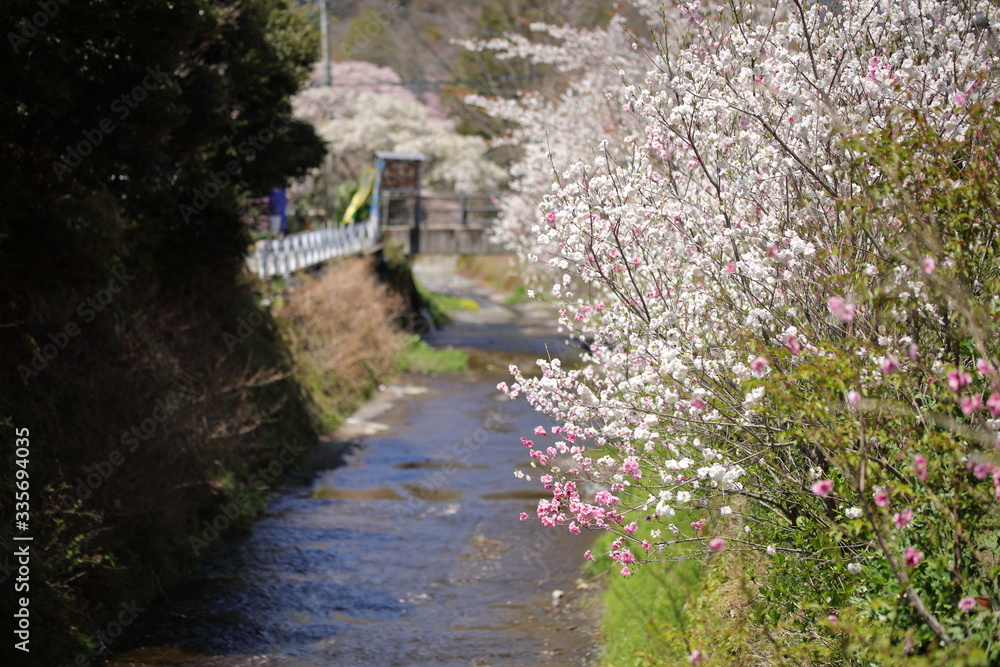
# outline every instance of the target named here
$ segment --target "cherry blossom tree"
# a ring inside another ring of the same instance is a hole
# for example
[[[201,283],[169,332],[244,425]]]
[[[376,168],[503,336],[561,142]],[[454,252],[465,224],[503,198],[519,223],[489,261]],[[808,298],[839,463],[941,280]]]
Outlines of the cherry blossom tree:
[[[797,619],[824,626],[825,637],[846,637],[853,651],[891,663],[894,648],[984,660],[998,660],[997,507],[1000,485],[995,448],[1000,410],[996,317],[1000,303],[997,275],[996,42],[997,8],[988,2],[763,2],[637,4],[648,24],[631,30],[622,18],[603,30],[586,32],[537,26],[563,43],[536,45],[517,37],[473,46],[538,59],[578,73],[560,99],[473,100],[489,112],[522,123],[511,139],[524,149],[502,233],[515,240],[527,258],[542,257],[558,277],[546,297],[561,305],[560,325],[593,343],[583,369],[543,360],[540,378],[519,372],[500,390],[528,401],[553,422],[524,440],[540,482],[553,494],[536,508],[541,523],[570,530],[603,529],[618,534],[607,554],[626,575],[671,553],[719,558],[745,551],[769,558],[771,601],[777,609],[799,595]]]
[[[330,149],[328,164],[323,168],[315,171],[292,189],[299,201],[338,183],[357,179],[362,168],[372,166],[373,155],[377,150],[424,153],[428,159],[424,177],[425,185],[440,190],[472,193],[494,191],[504,179],[504,171],[486,158],[488,146],[481,137],[459,135],[434,99],[420,98],[405,88],[399,76],[391,70],[364,63],[338,63],[334,70],[335,86],[309,88],[298,94],[293,101],[296,116],[313,124]]]

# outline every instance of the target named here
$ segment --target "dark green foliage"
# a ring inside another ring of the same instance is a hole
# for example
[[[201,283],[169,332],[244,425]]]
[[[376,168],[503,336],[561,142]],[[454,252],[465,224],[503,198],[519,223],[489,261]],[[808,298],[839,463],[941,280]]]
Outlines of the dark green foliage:
[[[242,218],[247,201],[321,163],[324,147],[310,126],[291,120],[289,98],[305,79],[318,47],[315,28],[284,0],[154,0],[139,2],[119,0],[10,0],[1,4],[0,91],[0,366],[0,521],[0,548],[12,554],[13,428],[31,428],[31,472],[33,656],[36,664],[57,665],[75,652],[101,649],[84,638],[105,625],[122,600],[148,600],[193,560],[189,538],[201,518],[216,516],[219,505],[250,492],[237,524],[257,510],[248,477],[287,441],[306,446],[316,437],[299,389],[286,370],[291,362],[268,314],[241,336],[238,322],[261,306],[240,276],[249,237]],[[112,453],[126,457],[89,497],[72,501],[76,479],[105,468]],[[161,403],[174,409],[134,451],[122,438],[131,428],[146,422]],[[9,639],[0,650],[0,664],[11,664]]]
[[[4,177],[0,182],[0,200],[5,206],[0,232],[9,235],[0,246],[0,309],[5,324],[28,317],[35,293],[64,285],[100,282],[112,267],[125,265],[147,276],[177,281],[178,270],[241,259],[247,242],[240,220],[242,196],[258,195],[321,162],[322,145],[311,129],[289,119],[289,96],[298,88],[315,53],[316,41],[301,15],[288,12],[281,0],[250,0],[222,3],[191,0],[140,3],[104,0],[63,4],[33,38],[0,48],[0,65],[6,78],[0,100],[0,153],[4,158]],[[15,0],[0,7],[1,24],[31,35],[30,18],[40,10],[37,2]],[[229,180],[215,196],[204,196],[214,191],[213,174],[224,173],[231,160],[236,161]],[[192,206],[196,212],[185,216],[181,205]],[[269,124],[279,131],[267,142]]]

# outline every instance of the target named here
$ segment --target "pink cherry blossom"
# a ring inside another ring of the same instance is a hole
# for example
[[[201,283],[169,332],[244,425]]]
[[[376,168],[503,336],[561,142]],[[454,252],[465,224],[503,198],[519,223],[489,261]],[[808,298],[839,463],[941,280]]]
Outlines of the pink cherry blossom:
[[[763,372],[768,366],[768,360],[762,357],[757,357],[751,361],[750,366],[751,370],[757,373]]]
[[[690,524],[692,528],[693,528],[697,531],[701,531],[707,522],[706,519],[701,519],[696,521],[695,521]]]
[[[930,256],[925,256],[921,261],[922,269],[926,275],[931,275],[935,272],[936,268],[936,260]]]
[[[869,61],[867,79],[870,82],[875,83],[877,80],[877,74],[879,67],[878,67],[880,60],[878,57],[872,57]]]
[[[976,608],[977,603],[974,597],[967,596],[961,599],[958,604],[958,609],[963,612],[969,612]]]
[[[917,567],[924,557],[924,553],[912,547],[908,547],[904,553],[904,562],[906,567],[911,568]]]
[[[976,366],[978,371],[984,376],[988,376],[993,374],[996,372],[996,368],[985,358],[980,358],[977,362]]]
[[[910,343],[908,350],[908,355],[911,361],[917,362],[919,356],[919,346],[915,343]]]
[[[613,560],[624,565],[635,563],[635,556],[628,549],[623,549],[611,553],[610,555]]]
[[[920,454],[914,456],[912,468],[915,475],[922,481],[926,481],[927,477],[927,461],[926,457]]]
[[[708,544],[709,549],[715,552],[721,551],[726,547],[726,542],[724,538],[719,537],[715,537],[708,541],[710,542]]]
[[[960,405],[962,413],[967,416],[975,412],[981,408],[983,403],[981,395],[964,396],[960,401]]]
[[[623,566],[621,570],[621,576],[624,578],[628,577],[631,573],[630,569],[626,566]]]
[[[835,296],[828,298],[827,305],[830,312],[842,321],[846,323],[853,321],[854,317],[854,306],[846,302],[840,297]]]
[[[633,456],[628,456],[623,462],[621,468],[622,474],[626,474],[638,480],[642,478],[642,472],[639,466],[639,461],[637,457]]]
[[[821,497],[827,497],[832,491],[835,483],[829,479],[823,479],[815,482],[811,487],[814,494]]]
[[[861,394],[855,390],[852,390],[847,393],[847,400],[849,404],[853,407],[857,407],[860,402],[861,398]]]
[[[790,335],[785,338],[785,343],[792,355],[797,355],[801,350],[801,346],[797,339],[795,335]]]
[[[607,506],[611,506],[619,503],[619,498],[615,496],[608,491],[604,490],[597,493],[594,498],[597,503]]]
[[[913,513],[911,509],[907,508],[893,515],[893,524],[899,529],[903,528],[913,519]]]
[[[960,107],[964,107],[967,101],[967,96],[965,92],[960,91],[956,91],[953,96],[953,102],[955,106]]]
[[[700,650],[695,649],[689,654],[688,659],[690,664],[697,666],[702,664],[702,654]]]
[[[900,362],[893,356],[889,355],[882,358],[880,365],[880,369],[882,373],[887,375],[895,372],[900,369]]]
[[[986,406],[990,413],[994,417],[1000,417],[1000,393],[993,392],[986,402]]]
[[[874,503],[878,506],[884,508],[889,506],[889,494],[885,491],[877,491],[873,496]]]
[[[947,378],[948,385],[951,390],[957,394],[963,389],[971,384],[972,379],[970,375],[964,371],[954,370],[948,373]]]

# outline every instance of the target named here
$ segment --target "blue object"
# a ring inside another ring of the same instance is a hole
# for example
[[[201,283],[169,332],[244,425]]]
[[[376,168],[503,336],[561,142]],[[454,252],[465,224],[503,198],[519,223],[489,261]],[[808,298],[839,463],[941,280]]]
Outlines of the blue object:
[[[269,216],[280,216],[280,232],[287,232],[287,198],[285,188],[273,188],[269,198]]]

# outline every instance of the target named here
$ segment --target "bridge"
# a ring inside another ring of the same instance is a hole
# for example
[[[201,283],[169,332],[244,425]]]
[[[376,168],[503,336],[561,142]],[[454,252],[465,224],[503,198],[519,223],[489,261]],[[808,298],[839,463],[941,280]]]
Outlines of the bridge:
[[[287,276],[299,270],[318,265],[336,257],[373,252],[381,246],[376,219],[336,227],[329,224],[320,229],[290,234],[282,238],[259,241],[248,256],[247,261],[248,268],[262,279],[273,276]]]
[[[373,214],[368,220],[346,224],[329,223],[318,229],[289,234],[281,238],[259,241],[248,256],[248,268],[262,278],[290,274],[341,256],[374,252],[387,243],[398,244],[406,254],[506,254],[508,250],[490,241],[490,233],[498,213],[494,197],[487,195],[438,195],[414,197],[391,196],[383,198],[385,217]]]
[[[483,194],[471,195],[418,195],[407,193],[384,193],[379,201],[380,207],[377,217],[381,224],[383,242],[399,244],[407,254],[502,254],[509,251],[490,242],[490,232],[499,215],[496,196]]]
[[[371,213],[368,220],[342,224],[328,223],[319,229],[290,234],[282,238],[259,241],[247,259],[249,268],[261,278],[280,275],[284,276],[341,256],[374,252],[386,244],[398,244],[406,254],[434,255],[475,254],[505,254],[508,250],[490,241],[490,231],[499,216],[498,196],[487,194],[424,194],[420,187],[420,165],[425,158],[420,154],[376,153],[376,184],[372,194]]]

